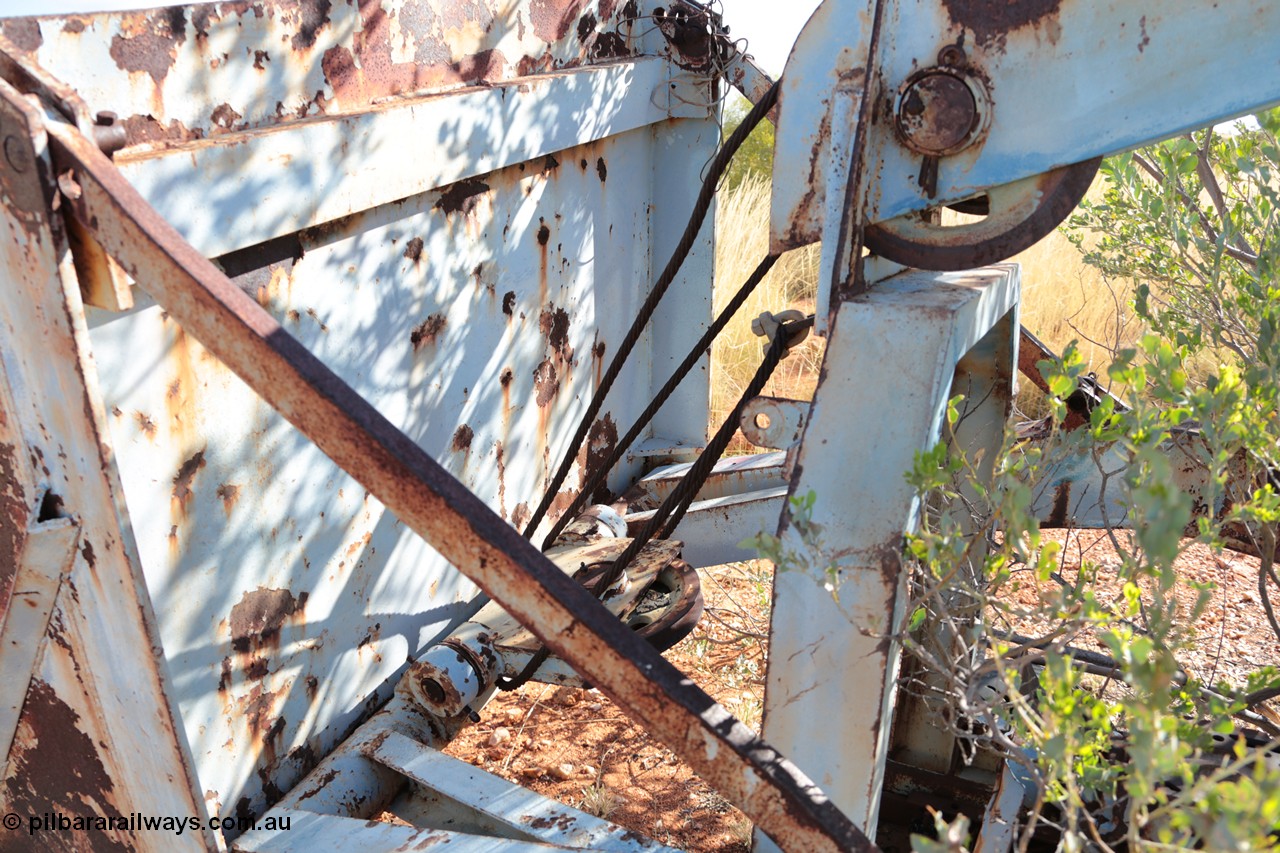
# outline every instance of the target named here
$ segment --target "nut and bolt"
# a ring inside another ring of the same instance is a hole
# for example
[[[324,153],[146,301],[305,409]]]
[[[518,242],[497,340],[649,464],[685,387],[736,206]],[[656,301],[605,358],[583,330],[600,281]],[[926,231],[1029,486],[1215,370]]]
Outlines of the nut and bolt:
[[[901,141],[916,153],[933,158],[954,154],[972,145],[982,134],[990,109],[990,102],[983,81],[968,70],[965,54],[958,46],[950,45],[939,52],[940,65],[920,70],[909,78],[900,90],[895,119],[896,130]]]
[[[10,168],[14,171],[20,173],[26,172],[31,165],[31,154],[28,147],[21,138],[15,135],[9,135],[4,138],[3,146],[5,159]]]

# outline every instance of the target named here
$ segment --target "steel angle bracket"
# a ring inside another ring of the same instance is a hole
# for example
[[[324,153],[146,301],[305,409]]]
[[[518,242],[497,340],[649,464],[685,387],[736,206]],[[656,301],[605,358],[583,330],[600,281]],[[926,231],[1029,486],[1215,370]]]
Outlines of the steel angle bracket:
[[[770,220],[770,252],[777,253],[821,240],[824,246],[818,272],[814,334],[826,335],[834,295],[850,286],[854,263],[862,254],[862,225],[867,193],[864,173],[871,126],[872,94],[877,90],[879,41],[886,0],[863,0],[859,2],[824,2],[804,26],[787,61],[779,97],[780,122],[776,130]]]
[[[33,513],[25,538],[16,555],[11,594],[6,607],[0,606],[0,683],[5,685],[6,697],[0,704],[0,780],[7,776],[9,750],[15,735],[24,701],[46,639],[46,633],[56,597],[66,575],[70,572],[79,540],[80,526],[73,518],[59,517],[41,520]]]
[[[676,751],[781,847],[798,850],[874,850],[874,845],[798,768],[756,736],[619,621],[280,326],[272,316],[239,289],[162,219],[89,139],[65,124],[50,124],[48,132],[66,208],[167,313],[406,524],[585,677]]]

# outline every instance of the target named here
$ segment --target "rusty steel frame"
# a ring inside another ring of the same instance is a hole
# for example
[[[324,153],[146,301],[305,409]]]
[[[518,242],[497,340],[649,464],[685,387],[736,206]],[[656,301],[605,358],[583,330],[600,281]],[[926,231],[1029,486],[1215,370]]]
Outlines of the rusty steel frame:
[[[753,734],[632,633],[310,353],[157,215],[100,151],[69,125],[50,124],[48,128],[64,203],[75,218],[172,317],[415,531],[636,719],[673,747],[710,782],[783,847],[808,850],[871,849],[875,847],[796,767]]]
[[[915,455],[940,440],[946,407],[953,393],[964,393],[975,410],[973,435],[957,436],[971,453],[982,447],[992,461],[1002,434],[989,426],[1003,422],[1011,398],[1020,276],[1015,265],[1000,265],[957,275],[908,270],[879,281],[868,295],[841,303],[832,325],[821,376],[796,459],[789,495],[802,498],[812,491],[816,501],[802,525],[793,506],[785,508],[777,532],[789,553],[816,555],[775,573],[763,730],[818,773],[833,801],[864,826],[876,826],[894,716],[901,649],[896,637],[906,597],[902,545],[919,512],[919,500],[905,477]],[[831,446],[856,435],[863,452],[848,455],[842,465],[823,464]],[[813,738],[813,720],[839,707],[844,719],[822,738]],[[885,352],[894,353],[895,371],[882,369]],[[821,531],[820,542],[805,538],[805,531]],[[838,567],[835,577],[826,574],[830,561]],[[776,849],[761,840],[759,850]]]
[[[149,596],[136,565],[136,547],[109,447],[103,440],[106,418],[98,394],[78,286],[62,216],[50,209],[54,194],[43,116],[36,105],[0,79],[0,124],[4,129],[6,167],[0,170],[0,196],[4,196],[6,216],[0,219],[0,257],[6,276],[5,298],[0,301],[0,353],[5,371],[0,382],[0,554],[26,554],[32,519],[46,518],[48,527],[62,527],[53,519],[74,518],[79,536],[68,571],[47,563],[42,569],[51,585],[55,573],[61,577],[45,633],[23,639],[38,644],[33,670],[16,678],[28,688],[14,690],[21,707],[0,792],[5,811],[35,815],[73,805],[110,817],[133,813],[193,815],[203,811],[191,753],[184,738]],[[215,840],[207,829],[164,838],[132,837],[135,850],[212,850]],[[105,847],[122,844],[128,833],[94,831],[72,843]],[[0,588],[7,623],[11,588]],[[165,780],[161,785],[123,784],[124,780]],[[85,642],[89,636],[110,636],[112,643]]]

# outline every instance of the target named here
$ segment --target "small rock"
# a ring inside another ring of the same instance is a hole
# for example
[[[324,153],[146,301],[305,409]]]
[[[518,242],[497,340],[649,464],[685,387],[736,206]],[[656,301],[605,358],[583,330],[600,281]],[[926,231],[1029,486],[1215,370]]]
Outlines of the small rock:
[[[598,702],[593,702],[586,705],[587,710],[594,712],[600,712],[603,708],[602,704]]]
[[[570,778],[574,775],[575,769],[574,765],[566,762],[555,765],[550,770],[551,775],[560,780],[566,780]]]
[[[534,745],[538,748],[543,749],[547,748],[551,746],[551,741],[548,739],[539,739]]]
[[[506,727],[497,727],[491,734],[488,740],[488,746],[498,746],[511,738],[511,733]]]
[[[520,773],[527,778],[533,779],[544,775],[544,769],[536,765],[531,765],[523,768]]]
[[[569,706],[576,705],[579,701],[579,690],[565,686],[561,686],[553,696],[553,701],[557,704],[565,706]]]
[[[517,707],[507,709],[506,714],[507,721],[514,722],[519,722],[524,716],[524,711]]]
[[[597,769],[593,766],[588,764],[583,766],[582,770],[585,775],[594,777],[598,773]]]

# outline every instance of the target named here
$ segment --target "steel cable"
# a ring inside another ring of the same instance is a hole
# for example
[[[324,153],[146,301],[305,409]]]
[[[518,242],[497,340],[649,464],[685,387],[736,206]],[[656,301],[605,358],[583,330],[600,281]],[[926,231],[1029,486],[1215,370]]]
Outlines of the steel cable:
[[[709,348],[714,340],[756,289],[777,260],[778,255],[768,255],[761,262],[692,348],[627,432],[614,446],[607,457],[588,473],[588,479],[570,505],[553,526],[543,543],[543,550],[549,548],[556,538],[583,508],[590,498],[604,483],[614,466],[629,449],[635,440]]]
[[[788,342],[797,329],[813,322],[811,318],[792,324],[786,324],[779,328],[754,376],[708,445],[679,483],[658,508],[642,530],[601,576],[595,588],[602,593],[611,588],[629,565],[650,541],[660,534],[665,538],[669,537],[704,484],[738,428],[742,412],[748,402],[758,396],[787,351]],[[550,649],[544,645],[538,649],[514,678],[499,677],[496,683],[501,690],[513,690],[528,682],[550,655]]]
[[[775,83],[756,104],[717,152],[680,241],[663,271],[645,300],[609,364],[562,458],[558,468],[548,485],[541,501],[524,528],[524,536],[529,539],[543,519],[564,482],[585,439],[609,392],[657,307],[691,250],[711,205],[719,182],[733,156],[750,133],[775,105],[778,97],[779,83]]]

